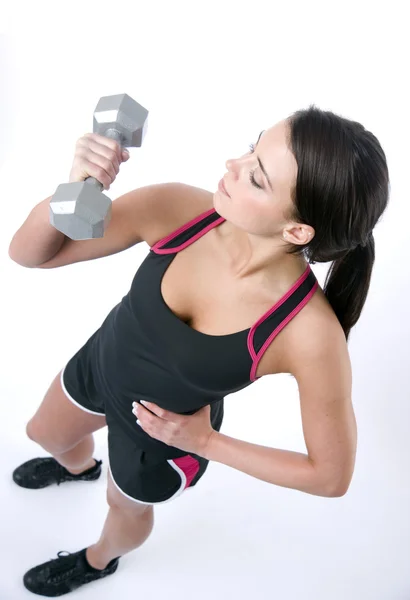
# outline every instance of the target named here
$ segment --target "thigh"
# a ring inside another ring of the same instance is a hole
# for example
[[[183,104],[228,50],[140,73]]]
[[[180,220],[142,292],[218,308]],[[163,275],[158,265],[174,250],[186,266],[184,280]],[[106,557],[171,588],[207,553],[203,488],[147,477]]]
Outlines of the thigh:
[[[79,404],[77,405],[67,396],[67,392],[63,389],[61,371],[53,380],[43,400],[35,414],[27,425],[27,433],[30,438],[39,443],[48,451],[52,453],[61,453],[72,448],[87,435],[106,426],[105,416],[82,409]]]
[[[109,506],[114,508],[116,507],[125,511],[130,511],[137,515],[141,514],[152,509],[152,505],[135,502],[135,500],[128,497],[121,491],[115,483],[109,470],[107,474],[107,501]]]

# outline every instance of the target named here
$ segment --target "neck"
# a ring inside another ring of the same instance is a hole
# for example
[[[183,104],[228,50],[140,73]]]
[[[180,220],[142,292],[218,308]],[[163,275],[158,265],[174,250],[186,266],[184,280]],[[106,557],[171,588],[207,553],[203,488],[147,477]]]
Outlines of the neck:
[[[286,285],[288,281],[295,281],[306,269],[307,263],[304,257],[286,254],[284,242],[277,238],[256,236],[233,226],[226,221],[215,230],[220,247],[219,252],[221,257],[233,278],[239,280],[262,279]]]

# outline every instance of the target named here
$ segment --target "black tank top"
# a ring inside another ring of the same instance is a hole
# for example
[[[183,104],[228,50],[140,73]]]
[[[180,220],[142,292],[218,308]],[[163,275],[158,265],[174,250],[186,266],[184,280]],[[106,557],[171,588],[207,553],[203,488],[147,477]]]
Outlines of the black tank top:
[[[176,254],[225,221],[214,209],[210,209],[187,223],[171,234],[154,244],[135,275],[129,292],[109,314],[93,339],[93,375],[99,377],[111,400],[111,409],[122,413],[129,410],[133,401],[143,399],[151,401],[165,409],[183,414],[191,414],[208,404],[223,400],[224,396],[245,388],[256,380],[256,369],[264,353],[278,334],[308,302],[318,287],[318,283],[309,265],[303,274],[287,293],[250,328],[230,334],[220,336],[205,334],[192,328],[173,313],[161,295],[161,280]],[[133,427],[138,428],[133,418]]]
[[[225,221],[215,210],[211,209],[195,218],[151,247],[148,255],[141,264],[133,280],[130,291],[109,314],[99,330],[98,349],[98,367],[111,391],[117,396],[128,398],[132,401],[136,398],[146,399],[175,412],[190,413],[205,405],[246,387],[256,380],[256,369],[264,353],[278,334],[302,309],[312,297],[319,284],[309,265],[303,274],[287,293],[250,328],[227,335],[209,335],[193,329],[173,313],[164,300],[161,293],[161,280],[176,254]]]

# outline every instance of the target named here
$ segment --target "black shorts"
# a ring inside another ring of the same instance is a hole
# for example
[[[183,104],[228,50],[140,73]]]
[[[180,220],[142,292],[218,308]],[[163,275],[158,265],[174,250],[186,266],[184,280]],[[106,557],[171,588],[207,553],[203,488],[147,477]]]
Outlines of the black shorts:
[[[136,441],[126,434],[120,424],[106,408],[104,398],[95,388],[85,353],[81,351],[73,356],[61,372],[61,385],[68,399],[81,409],[92,414],[106,416],[108,431],[108,444],[109,466],[111,476],[116,486],[121,493],[135,502],[145,504],[157,504],[170,501],[195,485],[206,471],[209,461],[195,454],[186,454],[181,457],[171,459],[167,459],[154,451],[141,449]]]

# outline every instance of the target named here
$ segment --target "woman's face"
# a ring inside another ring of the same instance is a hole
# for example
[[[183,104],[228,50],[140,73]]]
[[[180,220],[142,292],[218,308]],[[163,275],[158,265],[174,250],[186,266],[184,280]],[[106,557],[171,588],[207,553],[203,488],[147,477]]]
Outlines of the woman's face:
[[[214,206],[216,211],[235,226],[251,234],[264,237],[273,237],[282,234],[283,229],[287,222],[285,217],[292,205],[291,196],[291,191],[295,184],[297,173],[297,163],[287,144],[287,138],[289,134],[287,121],[281,121],[273,127],[263,132],[252,150],[239,158],[227,160],[226,165],[228,172],[223,179],[225,187],[230,197],[218,190],[214,195]]]

